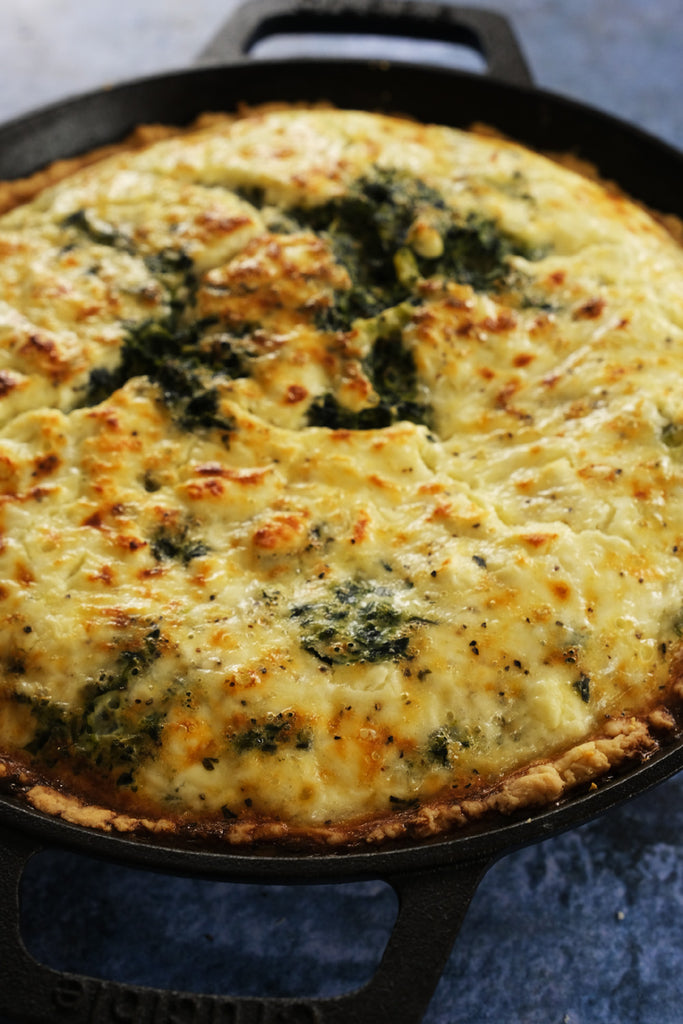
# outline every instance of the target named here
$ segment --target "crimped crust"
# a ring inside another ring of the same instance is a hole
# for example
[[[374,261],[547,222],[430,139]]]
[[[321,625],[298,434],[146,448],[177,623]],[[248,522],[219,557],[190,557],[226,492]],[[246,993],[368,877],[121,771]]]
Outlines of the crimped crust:
[[[143,834],[172,837],[182,841],[200,834],[205,841],[219,839],[235,846],[258,843],[319,844],[324,846],[377,845],[407,839],[425,839],[467,827],[491,816],[508,816],[556,803],[580,786],[592,783],[626,763],[643,760],[660,746],[649,723],[636,719],[611,723],[611,734],[576,746],[555,760],[532,765],[520,774],[506,780],[491,792],[477,799],[429,804],[413,812],[397,814],[378,823],[361,822],[302,831],[274,821],[236,822],[229,830],[171,819],[135,817],[97,806],[44,784],[31,785],[26,791],[26,799],[36,809],[70,823],[107,832]],[[662,708],[653,716],[658,737],[675,734],[675,720]]]

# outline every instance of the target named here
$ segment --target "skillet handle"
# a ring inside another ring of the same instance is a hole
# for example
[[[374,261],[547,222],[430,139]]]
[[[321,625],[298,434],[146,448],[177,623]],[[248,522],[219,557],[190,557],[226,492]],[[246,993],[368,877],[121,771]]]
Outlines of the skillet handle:
[[[374,976],[366,986],[347,995],[319,1004],[326,1010],[318,1020],[323,1024],[420,1024],[436,988],[478,884],[493,862],[493,858],[456,866],[450,865],[403,876],[384,879],[392,885],[399,899],[399,912],[382,960]]]
[[[0,831],[0,1016],[15,1024],[350,1024],[419,1024],[436,987],[476,887],[493,860],[483,859],[466,865],[438,867],[385,878],[399,896],[399,912],[383,958],[373,978],[364,987],[339,997],[311,998],[232,997],[160,990],[62,972],[38,963],[25,948],[20,929],[20,881],[27,862],[42,846],[36,841],[17,833]]]
[[[216,35],[198,57],[198,64],[211,64],[244,59],[260,40],[279,33],[298,32],[400,36],[449,42],[467,46],[483,56],[489,76],[513,85],[531,86],[532,78],[528,65],[507,19],[495,12],[429,0],[293,0],[247,0],[238,5]]]

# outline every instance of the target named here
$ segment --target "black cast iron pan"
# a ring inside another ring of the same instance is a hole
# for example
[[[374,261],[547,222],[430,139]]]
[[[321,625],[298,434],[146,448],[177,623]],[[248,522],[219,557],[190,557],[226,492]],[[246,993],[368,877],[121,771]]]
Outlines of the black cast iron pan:
[[[683,767],[683,738],[640,764],[531,817],[498,821],[445,839],[384,849],[321,853],[297,853],[268,850],[225,852],[97,833],[45,817],[6,794],[0,799],[0,1011],[16,1022],[95,1024],[417,1024],[423,1016],[477,884],[488,868],[504,854],[581,824],[672,776]],[[122,138],[141,122],[188,123],[203,110],[232,110],[240,103],[325,99],[340,106],[407,113],[420,119],[463,127],[481,120],[540,150],[574,151],[643,202],[659,210],[683,216],[683,155],[664,143],[604,113],[534,88],[524,59],[505,20],[483,10],[395,0],[300,0],[295,9],[285,0],[251,0],[238,9],[193,69],[145,79],[62,102],[0,127],[0,179],[22,177],[57,158],[68,157]],[[174,874],[231,881],[297,884],[382,879],[399,894],[399,913],[381,964],[367,987],[332,999],[237,998],[161,991],[62,973],[37,963],[24,948],[19,925],[19,883],[28,859],[41,848],[59,846],[123,864]],[[308,31],[368,32],[446,40],[471,46],[483,55],[489,72],[483,75],[403,63],[339,60],[253,61],[247,55],[257,40],[275,32]]]

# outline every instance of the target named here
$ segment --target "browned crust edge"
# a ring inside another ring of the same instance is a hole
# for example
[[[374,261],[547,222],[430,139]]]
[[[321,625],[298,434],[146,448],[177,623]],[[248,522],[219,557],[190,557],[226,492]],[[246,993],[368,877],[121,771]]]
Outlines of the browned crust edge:
[[[217,843],[226,848],[275,842],[278,846],[306,845],[318,848],[374,847],[403,840],[424,840],[465,831],[485,819],[502,821],[516,815],[556,804],[578,790],[597,789],[597,782],[615,771],[640,765],[681,734],[677,714],[660,704],[645,718],[631,717],[608,720],[603,734],[575,745],[551,759],[538,761],[502,780],[498,785],[471,798],[460,800],[439,799],[385,816],[327,826],[297,827],[281,821],[253,818],[222,823],[189,821],[184,818],[137,816],[88,801],[37,778],[12,762],[0,760],[0,780],[5,788],[15,788],[30,806],[53,818],[101,832],[162,837],[166,840],[199,840],[205,845]],[[672,689],[676,704],[683,700],[683,678]],[[683,657],[676,658],[671,670],[681,673]]]
[[[277,103],[273,102],[251,107],[245,104],[239,104],[235,113],[207,112],[201,114],[185,127],[158,123],[140,124],[124,139],[67,159],[57,160],[28,176],[0,182],[0,215],[34,199],[39,193],[83,169],[121,153],[141,150],[165,139],[193,133],[218,124],[227,124],[254,113],[264,114],[271,110],[282,109],[312,109],[329,108],[329,103]]]

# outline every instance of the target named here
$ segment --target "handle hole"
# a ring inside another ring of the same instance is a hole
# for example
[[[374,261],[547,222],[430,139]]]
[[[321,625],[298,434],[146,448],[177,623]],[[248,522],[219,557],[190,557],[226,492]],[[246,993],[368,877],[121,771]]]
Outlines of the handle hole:
[[[25,869],[21,892],[21,928],[24,944],[35,959],[54,969],[118,982],[203,994],[264,997],[330,997],[343,994],[365,984],[375,973],[398,913],[395,891],[384,882],[355,882],[342,885],[264,885],[181,878],[108,863],[66,851],[45,851],[34,856]]]
[[[443,42],[406,36],[390,36],[376,34],[334,33],[296,33],[282,32],[257,40],[249,51],[251,56],[257,59],[344,58],[427,64],[454,68],[483,74],[487,66],[483,55],[473,47],[455,42]]]

